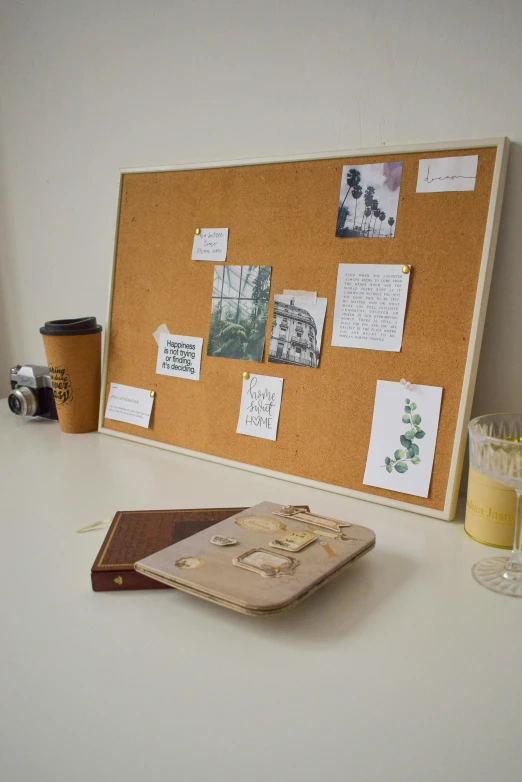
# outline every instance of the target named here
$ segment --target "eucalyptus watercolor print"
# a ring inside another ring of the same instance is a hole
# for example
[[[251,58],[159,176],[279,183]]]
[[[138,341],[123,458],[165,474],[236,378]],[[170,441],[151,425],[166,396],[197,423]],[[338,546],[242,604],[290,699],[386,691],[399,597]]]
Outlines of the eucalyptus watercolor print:
[[[377,385],[367,460],[363,484],[421,497],[428,497],[433,467],[443,388],[439,387],[413,384],[405,398],[405,388],[398,382],[378,380]]]
[[[415,412],[417,408],[417,404],[406,397],[402,423],[408,425],[408,430],[400,435],[400,441],[402,448],[395,450],[393,458],[386,455],[383,465],[390,474],[394,468],[400,474],[406,473],[408,469],[408,463],[414,465],[418,465],[421,461],[419,454],[420,450],[418,444],[414,442],[414,439],[424,439],[425,433],[420,426],[422,419],[420,415]]]

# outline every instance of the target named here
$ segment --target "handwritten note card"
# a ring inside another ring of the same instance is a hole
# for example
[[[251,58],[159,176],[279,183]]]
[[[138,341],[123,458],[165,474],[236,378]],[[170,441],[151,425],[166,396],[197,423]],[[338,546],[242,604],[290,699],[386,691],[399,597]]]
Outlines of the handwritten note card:
[[[401,265],[355,264],[339,264],[337,283],[332,341],[332,346],[360,348],[396,352],[401,350],[404,321],[410,274],[403,274]]]
[[[443,388],[423,385],[412,385],[408,391],[398,382],[383,381],[379,380],[377,384],[370,441],[363,484],[421,497],[428,497],[436,445],[442,394]]]
[[[201,228],[199,234],[194,236],[192,255],[192,260],[215,261],[226,261],[228,238],[228,228]]]
[[[478,160],[478,155],[425,159],[419,160],[418,177],[416,191],[421,193],[459,191],[471,191],[475,189]]]
[[[149,427],[154,398],[149,390],[142,389],[125,385],[111,383],[109,396],[105,413],[105,417],[109,419],[131,424],[145,428]]]
[[[172,334],[161,334],[159,338],[156,373],[166,375],[180,377],[187,379],[200,380],[200,369],[203,339],[199,337],[190,337]]]
[[[250,374],[249,379],[243,379],[239,418],[236,432],[238,433],[275,441],[277,436],[277,430],[283,384],[283,379],[275,377],[254,374]]]

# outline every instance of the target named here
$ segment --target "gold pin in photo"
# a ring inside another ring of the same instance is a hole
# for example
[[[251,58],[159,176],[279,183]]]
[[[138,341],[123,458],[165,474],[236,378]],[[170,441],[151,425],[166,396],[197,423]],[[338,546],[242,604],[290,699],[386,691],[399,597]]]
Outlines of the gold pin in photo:
[[[155,396],[155,392],[156,391],[152,390],[150,392],[150,397],[154,398],[153,397]]]
[[[199,227],[195,229],[195,235],[199,235],[201,231],[201,230]]]
[[[242,375],[245,380],[249,379],[250,377],[250,373],[248,371],[244,371]]]
[[[411,266],[407,265],[403,265],[402,269],[402,273],[405,274],[409,274],[411,269]]]

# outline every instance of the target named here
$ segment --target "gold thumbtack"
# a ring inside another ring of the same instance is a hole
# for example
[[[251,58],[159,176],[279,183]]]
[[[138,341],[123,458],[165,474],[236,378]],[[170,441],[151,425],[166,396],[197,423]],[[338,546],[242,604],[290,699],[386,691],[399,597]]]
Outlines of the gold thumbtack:
[[[411,267],[408,265],[403,265],[402,269],[402,273],[404,274],[408,274],[410,271]]]
[[[155,392],[156,391],[152,390],[150,392],[150,397],[154,397],[155,396]]]
[[[201,230],[199,227],[195,229],[195,235],[199,235],[200,234],[200,230]]]
[[[244,371],[242,375],[245,380],[250,378],[250,373],[248,371]]]

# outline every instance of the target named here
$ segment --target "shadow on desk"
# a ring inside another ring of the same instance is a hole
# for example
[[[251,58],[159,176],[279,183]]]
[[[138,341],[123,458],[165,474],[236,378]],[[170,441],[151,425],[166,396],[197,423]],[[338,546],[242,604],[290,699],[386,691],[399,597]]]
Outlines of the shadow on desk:
[[[354,631],[359,624],[367,620],[384,604],[392,598],[394,593],[412,574],[415,567],[413,562],[398,554],[374,550],[369,555],[295,607],[274,615],[265,617],[256,617],[241,615],[187,595],[182,596],[194,602],[194,610],[200,611],[203,620],[203,614],[221,612],[220,620],[234,626],[236,632],[239,624],[246,625],[249,633],[256,632],[263,636],[271,633],[276,637],[318,646],[340,640]]]

